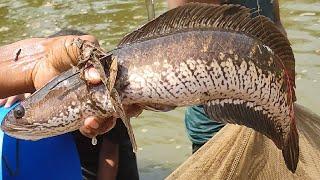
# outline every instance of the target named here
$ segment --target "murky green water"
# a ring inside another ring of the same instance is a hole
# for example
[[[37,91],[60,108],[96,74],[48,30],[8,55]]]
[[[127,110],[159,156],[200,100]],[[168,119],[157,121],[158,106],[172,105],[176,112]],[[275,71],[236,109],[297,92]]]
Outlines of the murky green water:
[[[147,11],[144,1],[88,1],[70,1],[68,2],[60,0],[47,1],[43,0],[21,0],[17,1],[7,0],[0,0],[0,45],[31,37],[39,37],[49,35],[63,28],[73,28],[87,32],[94,35],[99,39],[102,46],[106,49],[110,49],[114,47],[122,36],[147,21]],[[320,2],[317,0],[283,0],[280,2],[281,10],[281,16],[294,50],[296,59],[297,85],[298,102],[310,108],[315,112],[320,113],[320,97],[319,93],[320,87]],[[134,128],[136,134],[139,147],[138,156],[138,160],[141,179],[162,179],[172,171],[190,155],[191,148],[184,129],[183,116],[184,110],[181,109],[167,113],[157,113],[145,112],[138,118],[133,120]],[[156,15],[158,15],[166,10],[167,6],[165,1],[156,1]]]

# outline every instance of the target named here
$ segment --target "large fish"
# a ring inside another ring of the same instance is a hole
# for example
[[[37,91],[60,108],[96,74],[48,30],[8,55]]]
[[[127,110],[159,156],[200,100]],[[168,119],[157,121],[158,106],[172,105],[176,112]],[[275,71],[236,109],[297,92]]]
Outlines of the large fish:
[[[178,107],[203,104],[209,117],[223,122],[240,124],[254,129],[262,133],[274,141],[275,145],[282,150],[284,159],[289,170],[295,172],[299,158],[298,135],[295,123],[293,105],[295,100],[294,85],[294,56],[288,40],[268,18],[261,16],[253,17],[249,9],[235,5],[227,5],[219,6],[203,4],[189,4],[169,11],[126,36],[114,50],[110,51],[103,61],[108,62],[116,59],[118,71],[115,87],[120,95],[121,103],[125,105],[136,104],[145,109],[161,111],[167,111]],[[114,112],[114,105],[107,93],[106,86],[102,84],[94,87],[87,87],[86,83],[80,78],[79,73],[69,70],[52,81],[23,102],[9,113],[2,124],[2,129],[8,134],[14,137],[25,139],[35,140],[61,134],[76,130],[82,125],[81,117],[91,115],[110,117]]]

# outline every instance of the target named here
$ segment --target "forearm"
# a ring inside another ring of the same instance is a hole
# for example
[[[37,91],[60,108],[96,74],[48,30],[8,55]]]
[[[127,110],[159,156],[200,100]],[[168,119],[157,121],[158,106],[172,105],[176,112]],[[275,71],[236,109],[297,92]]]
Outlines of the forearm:
[[[96,40],[91,36],[62,36],[64,37],[48,38],[36,38],[28,39],[0,47],[0,98],[27,92],[32,92],[36,89],[40,88],[54,77],[70,68],[71,65],[77,65],[77,57],[79,56],[80,52],[77,46],[73,43],[75,39],[80,37],[86,40],[90,40],[97,44]]]
[[[96,179],[101,180],[111,180],[116,179],[118,167],[118,158],[119,154],[118,147],[119,149],[118,144],[115,144],[106,138],[104,138],[103,141],[103,143],[100,150],[99,159],[98,178]]]
[[[32,79],[32,70],[36,63],[35,59],[40,58],[43,51],[43,46],[33,46],[31,47],[27,45],[31,42],[43,40],[38,38],[36,39],[32,39],[20,41],[12,44],[7,45],[0,47],[0,98],[23,93],[26,92],[30,92],[34,91],[34,86],[33,88],[31,77]],[[35,55],[32,53],[36,51],[39,52],[39,55]],[[28,53],[31,49],[32,54]],[[30,58],[31,55],[34,58]]]

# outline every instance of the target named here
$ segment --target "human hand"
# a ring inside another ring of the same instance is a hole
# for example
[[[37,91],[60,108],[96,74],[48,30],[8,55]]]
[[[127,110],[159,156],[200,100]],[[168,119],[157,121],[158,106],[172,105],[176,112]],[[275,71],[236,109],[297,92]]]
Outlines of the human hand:
[[[35,67],[32,78],[34,86],[36,89],[40,88],[48,82],[48,81],[62,72],[65,71],[71,67],[71,65],[77,65],[78,56],[80,55],[80,51],[78,47],[72,42],[79,37],[71,36],[61,36],[63,37],[54,38],[47,42],[48,54],[47,61],[40,61]],[[82,134],[89,138],[92,138],[100,134],[104,134],[115,126],[116,122],[116,118],[112,117],[108,119],[102,120],[97,117],[88,117],[84,120],[84,124],[79,129]],[[98,72],[92,68],[85,71],[85,78],[88,82],[92,84],[96,84],[100,83],[100,76]],[[97,40],[92,36],[87,35],[85,36],[80,36],[81,40],[86,40],[95,43],[97,46],[98,44]]]
[[[109,131],[115,126],[117,118],[119,118],[116,114],[115,115],[107,119],[103,119],[96,117],[89,117],[85,119],[84,124],[80,129],[79,129],[81,133],[87,137],[92,138],[98,135],[103,134]],[[85,78],[89,83],[94,84],[98,84],[101,82],[99,73],[93,68],[89,68],[89,69],[85,71]],[[136,117],[141,114],[143,110],[140,106],[136,105],[132,105],[128,106],[124,106],[124,111],[125,109],[126,114],[129,118],[132,117]]]
[[[0,65],[1,69],[0,74],[0,99],[27,92],[33,92],[46,84],[50,80],[62,72],[68,70],[73,65],[77,65],[78,57],[80,54],[80,50],[74,42],[78,38],[92,42],[98,45],[97,41],[93,36],[87,35],[82,36],[62,36],[51,38],[34,38],[22,40],[17,42],[2,46],[0,46]]]
[[[24,100],[26,98],[32,94],[29,93],[24,93],[26,94],[22,94],[8,97],[9,98],[0,99],[0,107],[3,106],[6,108],[9,108],[10,107],[17,102],[20,101]]]
[[[52,38],[48,38],[43,44],[45,50],[45,56],[42,60],[38,61],[34,68],[32,72],[32,79],[35,89],[38,89],[45,85],[51,79],[63,72],[78,64],[78,58],[80,54],[80,50],[74,42],[77,38],[91,42],[97,45],[99,45],[97,40],[93,36],[89,35],[85,35],[83,36],[63,36]]]
[[[89,138],[92,138],[105,133],[111,130],[116,124],[117,119],[116,117],[112,117],[105,119],[100,118],[92,116],[93,117],[87,117],[84,122],[84,125],[80,127],[79,131],[85,136]]]

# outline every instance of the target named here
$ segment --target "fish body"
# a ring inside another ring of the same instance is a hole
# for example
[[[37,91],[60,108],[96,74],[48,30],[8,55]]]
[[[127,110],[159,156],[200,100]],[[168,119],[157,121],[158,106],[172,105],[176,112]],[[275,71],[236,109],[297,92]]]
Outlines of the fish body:
[[[261,119],[266,119],[265,125],[252,124],[252,126],[263,127],[261,130],[269,137],[275,136],[274,132],[277,132],[277,144],[280,148],[283,144],[282,140],[289,133],[290,129],[291,115],[290,117],[291,104],[289,104],[287,93],[284,87],[285,83],[284,73],[281,67],[277,67],[276,61],[280,61],[273,51],[256,40],[252,38],[231,32],[199,31],[190,31],[141,42],[130,45],[124,46],[113,52],[113,58],[118,59],[120,70],[120,86],[124,88],[118,91],[122,93],[122,100],[123,104],[127,104],[136,103],[146,108],[150,107],[156,109],[158,105],[173,107],[177,107],[204,104],[223,107],[229,104],[236,104],[245,111],[252,112],[262,112],[255,117]],[[275,128],[281,129],[281,131],[269,131],[276,124]],[[268,122],[269,117],[273,119],[273,122]],[[253,123],[263,123],[253,120]],[[247,114],[243,118],[251,116]],[[238,47],[233,45],[238,43]]]
[[[114,86],[119,94],[123,105],[136,104],[145,109],[161,111],[168,111],[176,107],[196,105],[202,104],[209,117],[223,122],[240,124],[255,129],[273,140],[277,147],[282,150],[287,167],[294,172],[297,166],[299,154],[298,135],[294,120],[293,105],[295,100],[294,89],[294,57],[287,38],[267,19],[263,17],[252,18],[248,9],[234,5],[214,6],[202,4],[191,4],[167,12],[128,35],[122,40],[117,48],[110,52],[102,61],[109,62],[116,59],[118,66],[117,78]],[[105,117],[110,117],[115,110],[105,85],[89,86],[79,78],[79,73],[70,70],[58,77],[21,104],[25,111],[25,115],[16,119],[15,110],[9,113],[2,125],[2,129],[7,133],[15,137],[26,139],[38,139],[61,134],[78,129],[82,125],[81,118],[90,115]],[[104,67],[107,73],[109,67]]]

